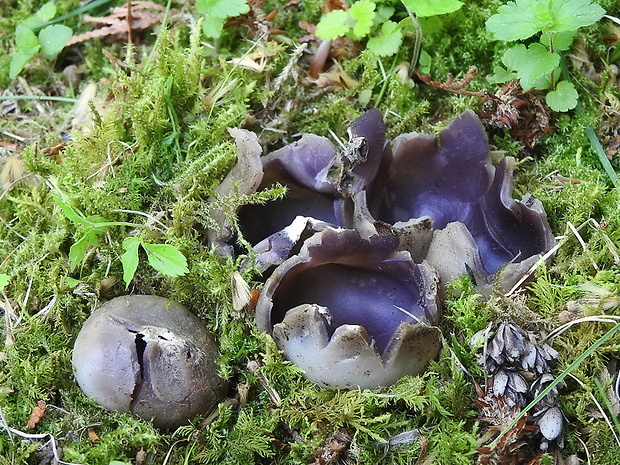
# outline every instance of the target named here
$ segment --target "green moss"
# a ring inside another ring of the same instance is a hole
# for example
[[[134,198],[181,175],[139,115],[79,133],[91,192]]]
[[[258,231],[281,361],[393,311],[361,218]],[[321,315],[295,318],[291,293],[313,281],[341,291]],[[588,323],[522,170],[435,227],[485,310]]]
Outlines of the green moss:
[[[573,237],[561,246],[551,264],[540,268],[520,296],[486,303],[465,277],[451,285],[444,307],[444,350],[422,377],[405,376],[392,386],[371,391],[322,390],[304,379],[299,369],[285,360],[270,337],[257,331],[251,314],[231,310],[230,274],[239,267],[239,259],[224,258],[207,246],[205,231],[214,226],[209,198],[235,161],[236,150],[227,128],[242,126],[256,131],[266,152],[282,147],[306,131],[345,141],[347,125],[370,106],[377,105],[385,116],[389,138],[408,131],[433,132],[466,108],[480,109],[476,97],[455,95],[399,77],[394,68],[410,63],[414,42],[408,38],[397,55],[380,61],[367,52],[339,61],[357,87],[319,89],[304,82],[308,57],[302,56],[277,92],[272,85],[289,62],[295,38],[306,33],[298,27],[299,20],[319,21],[321,0],[292,4],[278,12],[273,27],[285,29],[292,43],[246,42],[246,27],[227,27],[215,57],[200,44],[201,36],[181,27],[159,33],[160,46],[155,52],[147,45],[126,50],[110,45],[114,57],[132,57],[115,69],[100,51],[104,42],[90,41],[83,45],[88,78],[100,82],[100,93],[113,96],[109,108],[99,110],[91,135],[74,132],[73,140],[55,160],[39,150],[60,141],[59,129],[70,119],[70,104],[57,104],[51,121],[37,120],[34,102],[22,102],[31,119],[8,121],[7,131],[39,135],[39,147],[27,146],[21,155],[34,182],[0,193],[0,271],[12,277],[4,291],[13,311],[10,329],[3,320],[0,329],[12,338],[0,354],[0,392],[4,417],[10,426],[22,429],[38,399],[51,404],[35,432],[48,432],[60,439],[66,462],[107,464],[113,460],[131,461],[142,448],[152,463],[162,463],[169,452],[169,463],[309,463],[334,433],[343,428],[354,440],[345,457],[349,463],[406,464],[421,458],[427,463],[472,464],[480,435],[472,375],[481,385],[484,379],[471,338],[502,314],[523,307],[545,331],[558,326],[557,313],[569,302],[591,297],[582,285],[592,283],[613,294],[620,290],[620,270],[612,244],[620,243],[620,190],[611,187],[582,129],[590,123],[608,143],[618,125],[612,114],[596,102],[616,102],[618,91],[604,75],[599,85],[582,78],[584,115],[554,115],[551,133],[544,137],[539,150],[516,167],[515,197],[530,191],[544,203],[554,234],[572,236],[570,221],[587,247]],[[232,382],[231,398],[247,387],[247,404],[224,403],[215,419],[200,418],[174,432],[156,431],[149,423],[127,414],[109,413],[86,398],[72,380],[70,348],[82,322],[101,301],[127,292],[164,294],[184,303],[207,323],[221,346],[220,372]],[[491,71],[505,45],[485,40],[484,21],[503,2],[486,0],[440,18],[423,19],[422,48],[432,56],[431,72],[434,79],[463,75],[471,64],[479,67],[479,76],[471,89],[487,87],[482,77]],[[573,372],[585,385],[568,378],[559,396],[568,419],[566,453],[582,453],[578,437],[585,439],[596,463],[618,463],[608,453],[616,444],[604,423],[591,414],[592,380],[617,353],[620,343],[612,339]],[[190,273],[171,280],[141,263],[128,291],[124,288],[119,257],[124,237],[141,233],[151,242],[173,244],[188,258]],[[60,195],[85,214],[137,225],[109,227],[97,246],[89,249],[78,269],[69,269],[68,248],[83,234],[83,227],[67,220],[51,196]],[[562,354],[556,371],[568,365],[604,333],[610,325],[590,322],[578,324],[549,342]],[[33,463],[39,442],[0,435],[0,463]],[[216,200],[235,226],[234,213],[241,204],[264,202],[284,194],[283,188],[262,193]],[[261,74],[240,67],[230,62],[252,49],[273,52]],[[35,86],[58,81],[43,59],[32,64],[25,76]],[[597,26],[584,32],[585,44],[602,57],[608,53]],[[506,135],[491,139],[496,148],[521,158],[520,147]],[[414,430],[422,436],[385,449],[390,437]],[[0,21],[12,29],[27,7]],[[257,361],[264,379],[248,369],[248,361]],[[264,381],[281,396],[281,406],[263,385]],[[94,425],[99,441],[88,440],[87,428]],[[256,274],[250,269],[244,276],[257,287]],[[585,308],[589,316],[604,311],[595,305]],[[280,4],[267,1],[262,9],[267,13]],[[405,14],[398,1],[390,1],[399,16]],[[561,182],[555,173],[581,182]],[[64,12],[76,2],[61,4]]]

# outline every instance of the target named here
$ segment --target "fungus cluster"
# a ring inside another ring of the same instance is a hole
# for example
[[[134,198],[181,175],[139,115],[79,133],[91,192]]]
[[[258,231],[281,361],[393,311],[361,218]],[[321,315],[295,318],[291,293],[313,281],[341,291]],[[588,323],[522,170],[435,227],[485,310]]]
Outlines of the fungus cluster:
[[[403,374],[419,374],[440,349],[439,316],[441,286],[468,272],[482,293],[491,293],[493,286],[511,285],[555,243],[541,202],[527,193],[520,201],[512,198],[513,157],[505,157],[494,167],[483,125],[472,111],[465,111],[436,136],[416,133],[402,134],[390,143],[386,139],[383,118],[375,108],[358,117],[349,128],[349,144],[339,152],[327,138],[306,134],[298,141],[261,158],[261,149],[252,140],[253,134],[239,129],[231,132],[238,145],[239,160],[236,171],[225,182],[232,183],[235,176],[254,180],[249,192],[279,183],[288,187],[287,197],[266,205],[243,206],[239,212],[240,228],[254,246],[257,265],[268,276],[256,308],[257,327],[271,334],[288,358],[303,368],[309,379],[323,386],[372,388],[391,384]],[[230,238],[223,223],[220,244]]]
[[[467,110],[437,136],[415,133],[403,134],[390,143],[386,139],[383,118],[378,110],[369,110],[349,126],[349,144],[339,152],[328,139],[307,133],[300,140],[264,157],[256,135],[246,130],[230,129],[238,147],[238,162],[214,193],[220,198],[233,192],[248,194],[277,183],[287,186],[285,198],[263,205],[245,205],[238,213],[241,230],[254,247],[256,264],[267,277],[256,306],[257,327],[271,335],[286,356],[303,369],[308,379],[322,386],[336,388],[372,388],[391,384],[404,374],[419,374],[441,349],[439,324],[441,287],[464,272],[470,274],[482,292],[489,293],[492,287],[514,283],[529,266],[555,244],[541,203],[529,194],[518,200],[512,199],[512,176],[515,160],[506,156],[494,167],[483,127],[474,113]],[[75,375],[84,392],[108,409],[132,412],[163,428],[172,428],[213,407],[225,394],[226,384],[216,373],[217,346],[199,319],[177,303],[151,295],[114,298],[92,314],[77,337],[73,354]],[[213,218],[222,227],[209,231],[209,241],[224,255],[235,253],[229,243],[232,229],[225,214],[212,208]]]

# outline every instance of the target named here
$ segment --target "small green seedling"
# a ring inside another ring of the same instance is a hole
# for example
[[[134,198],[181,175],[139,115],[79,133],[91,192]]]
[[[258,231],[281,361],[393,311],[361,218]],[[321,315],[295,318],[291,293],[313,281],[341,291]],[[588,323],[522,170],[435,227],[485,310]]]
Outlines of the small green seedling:
[[[159,272],[170,277],[176,277],[184,275],[189,271],[186,258],[177,248],[171,245],[161,244],[150,244],[144,241],[143,237],[126,237],[123,242],[123,247],[125,251],[120,257],[123,265],[123,278],[127,287],[133,278],[139,262],[139,250],[140,246],[144,249],[147,255],[149,265]]]
[[[145,242],[144,237],[127,237],[123,242],[124,253],[120,257],[123,268],[123,277],[127,287],[135,275],[139,260],[139,249],[140,245],[146,251],[149,265],[159,272],[167,276],[176,277],[183,275],[189,271],[185,257],[175,246],[163,244],[152,244]],[[133,223],[125,222],[110,222],[99,216],[85,216],[58,197],[54,197],[55,203],[60,207],[67,218],[72,222],[83,225],[83,232],[80,238],[70,247],[69,256],[70,269],[74,270],[84,259],[89,249],[101,246],[98,238],[111,226],[127,226],[135,228],[141,226]]]
[[[452,12],[460,8],[463,3],[457,0],[401,0],[410,16],[398,23],[389,19],[394,13],[394,7],[382,5],[380,1],[368,0],[359,0],[351,5],[348,10],[334,10],[322,16],[316,28],[316,36],[323,40],[331,40],[344,36],[355,40],[359,40],[369,37],[366,48],[376,55],[382,57],[396,54],[402,43],[406,28],[414,25],[415,17],[422,17],[433,16]]]
[[[248,13],[250,9],[247,0],[196,0],[196,8],[197,12],[205,16],[202,24],[202,28],[206,37],[214,39],[219,38],[223,29],[225,23],[229,18]]]
[[[564,112],[576,107],[578,95],[572,82],[560,79],[560,71],[561,53],[569,49],[579,28],[592,25],[602,18],[605,12],[601,6],[590,0],[516,0],[500,7],[497,13],[489,18],[486,23],[487,29],[495,39],[511,42],[528,39],[540,33],[539,41],[527,45],[520,43],[507,50],[502,57],[503,66],[495,66],[493,75],[488,78],[491,83],[503,83],[517,78],[523,90],[549,90],[546,96],[546,102],[552,110]]]
[[[21,72],[26,65],[38,52],[42,53],[44,57],[50,60],[54,60],[62,50],[67,42],[71,38],[73,31],[69,27],[62,25],[55,24],[46,26],[40,30],[38,36],[33,31],[37,26],[50,20],[56,15],[56,5],[51,1],[42,6],[34,15],[17,25],[15,32],[15,43],[17,49],[13,55],[10,63],[9,76],[12,80]]]

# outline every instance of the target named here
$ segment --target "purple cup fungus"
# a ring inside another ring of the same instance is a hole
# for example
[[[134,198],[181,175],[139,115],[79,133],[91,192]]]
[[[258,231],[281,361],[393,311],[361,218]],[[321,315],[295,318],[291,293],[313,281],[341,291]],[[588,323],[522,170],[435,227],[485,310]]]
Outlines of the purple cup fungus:
[[[182,305],[161,297],[136,295],[119,297],[106,302],[87,319],[75,341],[72,358],[76,380],[85,394],[109,410],[131,412],[145,419],[152,420],[155,427],[174,428],[188,422],[192,417],[210,411],[226,395],[227,384],[217,373],[218,346],[202,322]]]
[[[329,140],[320,136],[306,134],[298,141],[288,145],[262,158],[262,178],[258,190],[280,183],[288,188],[285,198],[262,205],[248,205],[241,208],[238,214],[241,229],[246,239],[252,244],[257,244],[287,227],[299,216],[312,218],[335,226],[350,227],[353,207],[349,198],[357,192],[367,188],[374,179],[389,146],[385,139],[385,128],[380,111],[373,109],[360,116],[348,127],[351,140],[345,152],[339,153]]]
[[[308,379],[324,387],[337,388],[373,388],[390,385],[403,375],[421,373],[432,358],[436,358],[441,346],[441,336],[438,328],[437,279],[435,272],[425,264],[414,264],[409,252],[397,250],[400,243],[399,237],[389,229],[365,239],[355,230],[327,226],[304,242],[298,254],[289,258],[277,267],[265,283],[256,307],[256,318],[259,329],[271,334],[288,359],[304,370]]]
[[[527,193],[520,202],[512,198],[512,176],[515,160],[511,157],[504,157],[497,167],[493,166],[485,132],[479,119],[473,112],[467,110],[436,136],[414,133],[400,135],[393,141],[393,155],[376,216],[379,220],[392,223],[425,216],[431,217],[436,231],[427,258],[428,262],[438,270],[444,283],[467,272],[473,275],[481,286],[490,284],[495,274],[501,270],[502,281],[507,284],[542,255],[553,247],[555,240],[550,230],[541,202]]]

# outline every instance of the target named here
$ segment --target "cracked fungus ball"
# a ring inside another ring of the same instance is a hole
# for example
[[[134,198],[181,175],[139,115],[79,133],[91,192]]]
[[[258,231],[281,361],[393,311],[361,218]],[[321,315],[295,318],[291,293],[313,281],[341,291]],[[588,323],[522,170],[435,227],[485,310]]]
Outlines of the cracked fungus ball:
[[[76,379],[85,394],[93,398],[101,405],[109,410],[131,412],[147,420],[152,420],[155,426],[161,428],[174,428],[183,424],[196,415],[208,412],[226,395],[227,383],[218,376],[216,361],[219,355],[216,343],[201,321],[186,308],[178,303],[161,297],[136,295],[119,297],[106,302],[87,319],[76,340],[72,357]]]

